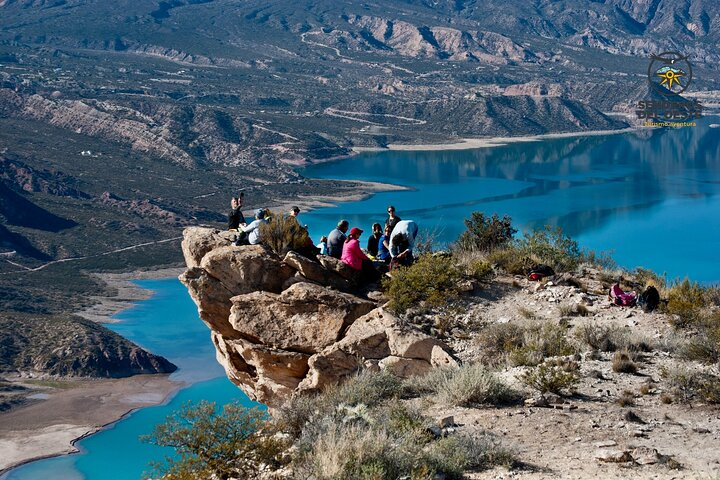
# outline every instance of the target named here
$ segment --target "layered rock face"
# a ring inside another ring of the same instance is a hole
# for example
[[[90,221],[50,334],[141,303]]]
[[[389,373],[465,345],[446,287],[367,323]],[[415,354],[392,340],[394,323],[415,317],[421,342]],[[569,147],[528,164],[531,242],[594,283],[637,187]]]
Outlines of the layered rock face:
[[[218,360],[224,367],[229,378],[253,399],[273,407],[279,406],[295,392],[319,390],[363,369],[388,370],[402,377],[425,373],[435,366],[457,366],[456,362],[443,343],[407,325],[370,299],[352,293],[356,290],[354,274],[343,264],[329,257],[321,257],[322,262],[290,252],[282,259],[264,246],[231,246],[232,233],[197,227],[185,229],[182,247],[188,269],[180,276],[198,307],[200,316],[210,329]]]

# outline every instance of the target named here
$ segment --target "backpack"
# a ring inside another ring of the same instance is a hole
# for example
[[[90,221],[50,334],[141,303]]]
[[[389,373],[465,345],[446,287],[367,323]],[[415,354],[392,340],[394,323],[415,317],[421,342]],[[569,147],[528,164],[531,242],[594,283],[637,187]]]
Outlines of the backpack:
[[[660,301],[660,296],[658,291],[655,287],[651,285],[646,288],[638,298],[638,305],[642,307],[645,312],[651,312],[655,310],[658,306]]]
[[[554,271],[550,266],[542,264],[538,264],[540,265],[536,265],[529,269],[528,274],[528,279],[532,281],[538,281],[546,277],[550,276],[555,275]]]
[[[614,305],[623,306],[635,306],[637,299],[635,292],[631,292],[627,293],[623,291],[618,283],[616,283],[610,288],[609,296]]]

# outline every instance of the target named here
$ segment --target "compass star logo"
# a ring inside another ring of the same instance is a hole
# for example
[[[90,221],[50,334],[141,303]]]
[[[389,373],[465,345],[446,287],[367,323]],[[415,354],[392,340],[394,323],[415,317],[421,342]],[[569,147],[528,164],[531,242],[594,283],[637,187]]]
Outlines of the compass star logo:
[[[692,67],[686,56],[681,55],[679,52],[668,51],[652,56],[650,64],[648,68],[648,80],[655,91],[664,96],[671,96],[678,95],[686,90],[692,79]]]

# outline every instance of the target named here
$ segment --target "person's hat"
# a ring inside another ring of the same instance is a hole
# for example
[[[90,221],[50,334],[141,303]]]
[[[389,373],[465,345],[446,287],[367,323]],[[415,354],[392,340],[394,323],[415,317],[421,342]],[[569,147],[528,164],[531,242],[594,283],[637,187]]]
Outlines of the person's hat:
[[[349,235],[359,235],[363,233],[363,230],[360,229],[356,227],[354,227],[350,230]]]
[[[265,210],[261,208],[255,210],[255,217],[259,219],[263,219],[265,216]]]

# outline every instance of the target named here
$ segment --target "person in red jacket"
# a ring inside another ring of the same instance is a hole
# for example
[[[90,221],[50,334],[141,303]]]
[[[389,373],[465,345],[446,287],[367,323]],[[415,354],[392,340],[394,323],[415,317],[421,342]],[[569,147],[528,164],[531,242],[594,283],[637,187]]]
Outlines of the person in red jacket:
[[[372,261],[366,256],[360,248],[359,239],[364,230],[354,227],[350,231],[343,245],[343,249],[341,257],[341,261],[360,273],[360,279],[361,283],[376,281],[379,277],[379,274],[373,265]]]

